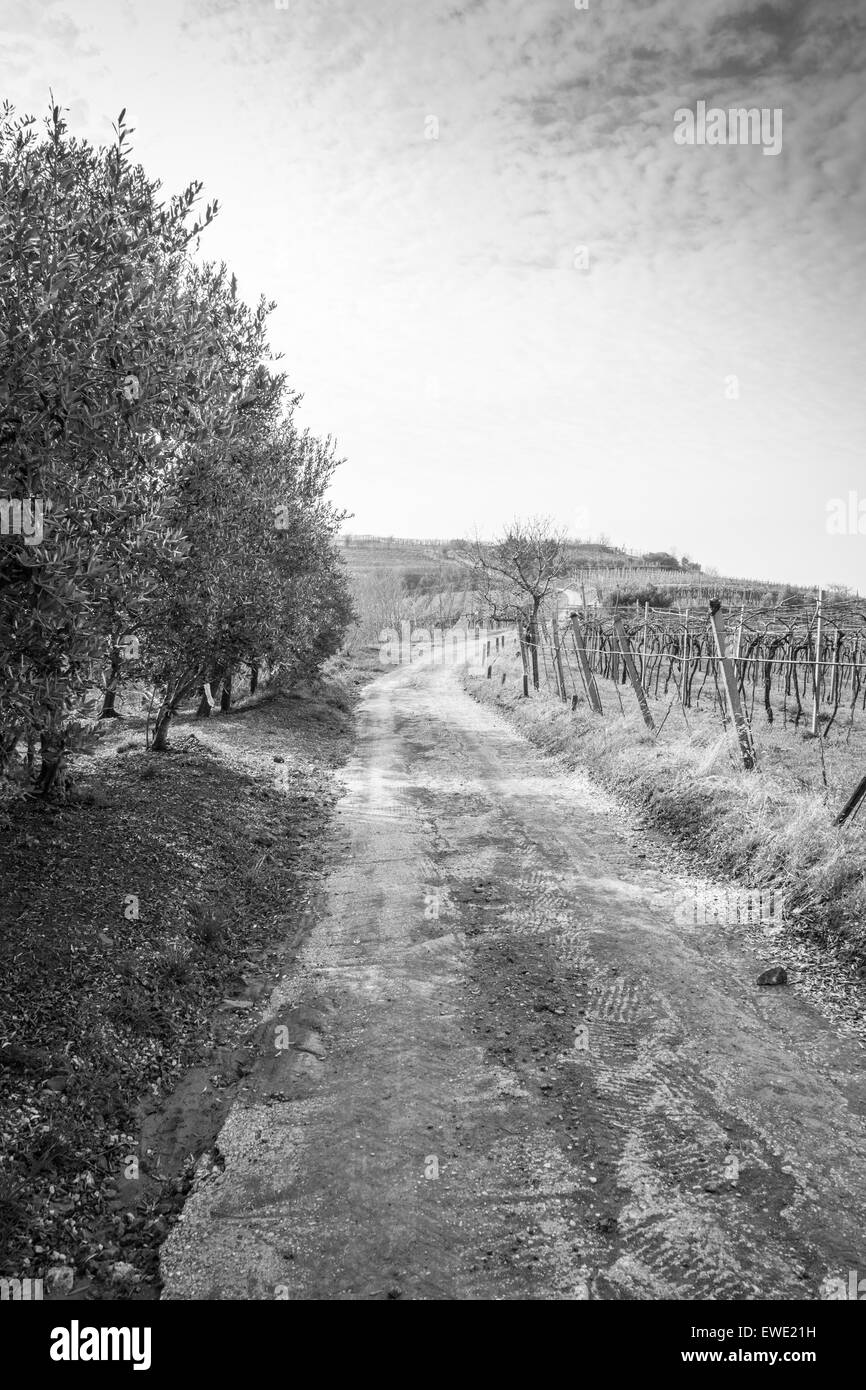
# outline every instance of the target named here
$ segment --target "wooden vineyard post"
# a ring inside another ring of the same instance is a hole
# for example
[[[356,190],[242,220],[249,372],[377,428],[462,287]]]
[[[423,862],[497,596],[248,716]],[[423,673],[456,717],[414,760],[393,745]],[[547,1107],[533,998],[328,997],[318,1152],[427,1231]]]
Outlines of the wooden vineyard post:
[[[524,698],[528,698],[529,692],[529,669],[525,638],[524,627],[522,619],[518,619],[518,639],[522,664],[523,674],[523,694]]]
[[[545,689],[549,688],[549,679],[545,649],[549,647],[552,655],[552,645],[546,621],[542,616],[536,619],[535,627],[536,649],[541,654],[541,663],[544,674],[544,685]],[[556,683],[556,674],[554,669],[554,680]]]
[[[636,694],[644,721],[648,729],[655,731],[654,721],[648,705],[645,692],[639,678],[622,618],[615,617],[613,624],[626,670]]]
[[[539,691],[539,628],[537,614],[533,614],[533,619],[524,624],[524,640],[531,679],[534,690]]]
[[[743,758],[744,767],[749,771],[756,767],[756,758],[750,730],[742,709],[737,682],[732,662],[725,649],[725,636],[719,601],[714,599],[710,604],[710,620],[715,637],[716,649],[724,680],[727,696],[729,710],[736,728]]]
[[[684,648],[683,667],[681,687],[681,700],[684,710],[690,703],[689,687],[690,683],[690,607],[687,605],[685,615]]]
[[[553,622],[554,656],[558,679],[560,696],[564,703],[567,699],[567,693],[564,675],[561,651],[561,635],[558,629],[556,617],[554,617]]]
[[[601,702],[593,673],[590,667],[587,655],[584,636],[576,611],[570,614],[578,661],[592,710],[599,714],[603,714]]]
[[[549,648],[551,657],[551,666],[557,697],[561,697],[558,672],[555,660],[554,647],[554,640],[550,628],[546,619],[543,622],[543,628],[544,644]]]
[[[859,782],[836,818],[834,824],[841,827],[859,808],[866,794],[866,777],[863,777]]]
[[[640,667],[641,683],[644,684],[648,657],[647,647],[648,639],[648,613],[649,605],[647,600],[644,604],[644,614],[642,636],[642,647],[640,657]]]
[[[835,707],[840,698],[840,693],[838,688],[840,684],[839,673],[839,659],[842,641],[842,634],[838,626],[836,629],[836,638],[834,643],[830,682],[830,700],[835,709]]]
[[[811,722],[811,731],[813,735],[818,734],[821,680],[821,655],[823,611],[823,589],[819,586],[818,591],[816,612],[817,616],[815,662],[813,672],[813,702]]]
[[[735,656],[735,673],[738,679],[740,674],[739,662],[741,657],[744,615],[744,603],[741,603],[741,608],[738,629]]]

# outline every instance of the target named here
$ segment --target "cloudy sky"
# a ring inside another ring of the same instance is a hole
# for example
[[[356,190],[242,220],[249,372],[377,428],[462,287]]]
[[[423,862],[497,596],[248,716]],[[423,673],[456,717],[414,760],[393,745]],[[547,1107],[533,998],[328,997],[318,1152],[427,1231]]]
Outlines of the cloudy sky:
[[[22,111],[43,113],[51,86],[76,133],[104,141],[122,106],[129,110],[137,156],[170,192],[199,177],[224,208],[201,249],[233,266],[248,299],[263,291],[278,302],[271,338],[303,400],[302,422],[336,437],[347,462],[336,489],[356,531],[435,536],[492,530],[515,514],[553,513],[575,533],[607,536],[634,549],[673,547],[731,574],[866,586],[866,535],[827,535],[827,503],[854,490],[866,509],[866,179],[866,7],[858,0],[587,0],[395,0],[230,0],[0,0],[0,93]],[[775,158],[756,145],[676,144],[675,111],[708,107],[782,108],[783,147]]]

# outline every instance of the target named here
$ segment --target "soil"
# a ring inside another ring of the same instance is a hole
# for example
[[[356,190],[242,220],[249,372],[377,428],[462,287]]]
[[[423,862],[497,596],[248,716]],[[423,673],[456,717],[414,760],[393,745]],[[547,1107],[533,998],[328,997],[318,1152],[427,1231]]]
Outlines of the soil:
[[[390,670],[367,687],[360,706],[354,755],[339,775],[344,791],[330,823],[326,870],[294,963],[261,1006],[250,1061],[210,1154],[200,1159],[183,1211],[161,1249],[164,1296],[170,1299],[815,1299],[833,1296],[864,1263],[866,1081],[860,1035],[797,985],[759,986],[762,971],[789,964],[778,938],[747,937],[727,924],[682,925],[666,905],[685,883],[653,854],[587,777],[560,769],[525,742],[501,716],[471,700],[452,669],[427,667]]]
[[[353,687],[367,678],[362,663],[344,677],[338,660],[325,680],[289,693],[268,692],[224,715],[196,721],[189,712],[177,720],[166,755],[145,752],[143,719],[106,720],[94,751],[72,759],[73,791],[68,801],[29,799],[11,804],[0,850],[0,1019],[0,1273],[45,1279],[45,1296],[81,1299],[151,1299],[159,1296],[158,1249],[182,1206],[198,1158],[211,1153],[239,1081],[258,1054],[256,1010],[286,968],[311,920],[330,812],[337,793],[334,773],[351,749]]]

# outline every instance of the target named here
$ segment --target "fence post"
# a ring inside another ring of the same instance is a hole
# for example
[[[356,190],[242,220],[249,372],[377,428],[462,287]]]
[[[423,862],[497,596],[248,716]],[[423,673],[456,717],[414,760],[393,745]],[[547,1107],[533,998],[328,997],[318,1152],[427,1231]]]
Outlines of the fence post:
[[[556,616],[554,616],[552,628],[554,643],[554,658],[557,671],[560,691],[560,697],[564,703],[567,699],[567,695],[561,651],[561,635],[559,631]]]
[[[641,683],[644,683],[648,658],[647,646],[648,638],[648,613],[649,605],[647,600],[644,604],[644,616],[642,636],[642,646],[640,662],[640,667]]]
[[[813,672],[813,703],[811,723],[811,731],[813,735],[818,734],[821,680],[821,655],[823,612],[823,590],[819,585],[816,610],[817,616],[815,662]]]
[[[742,642],[744,618],[744,601],[741,605],[736,647],[735,656],[735,673],[739,681],[739,662],[741,655]]]
[[[684,653],[681,692],[681,699],[684,710],[690,704],[690,695],[689,690],[690,676],[690,607],[687,605],[685,615]]]
[[[720,612],[721,604],[719,600],[710,600],[710,621],[714,632],[716,649],[722,672],[725,685],[729,709],[737,731],[745,769],[752,770],[756,765],[756,758],[750,730],[742,709],[737,682],[731,659],[726,655],[724,627]]]
[[[578,661],[591,706],[596,713],[603,714],[602,707],[594,676],[588,661],[584,635],[576,612],[572,612],[570,616],[573,630]]]
[[[523,620],[518,617],[518,637],[523,673],[523,694],[524,698],[528,698],[529,692],[529,674],[528,657],[526,646]]]
[[[651,731],[655,731],[655,724],[647,702],[646,695],[638,675],[633,658],[628,638],[622,618],[616,617],[613,624],[627,673],[635,691],[645,723]]]
[[[856,813],[866,794],[866,777],[862,777],[842,809],[835,819],[834,824],[841,827],[849,817]]]

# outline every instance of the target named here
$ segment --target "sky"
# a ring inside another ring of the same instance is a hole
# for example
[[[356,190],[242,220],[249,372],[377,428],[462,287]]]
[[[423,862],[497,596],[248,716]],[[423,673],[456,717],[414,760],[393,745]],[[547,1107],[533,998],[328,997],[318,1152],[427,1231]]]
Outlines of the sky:
[[[136,156],[169,194],[200,178],[222,211],[202,239],[202,255],[229,263],[247,300],[275,299],[270,339],[294,388],[304,393],[299,422],[334,438],[345,463],[335,479],[334,500],[353,514],[346,530],[409,536],[491,535],[515,516],[550,515],[573,535],[607,537],[631,550],[672,549],[728,574],[812,584],[843,582],[866,593],[866,165],[866,6],[858,0],[589,0],[406,0],[11,0],[0,0],[0,94],[21,112],[44,114],[52,88],[75,134],[104,143],[125,106]],[[757,108],[776,114],[772,143],[679,143],[674,133],[702,101],[710,109]]]

